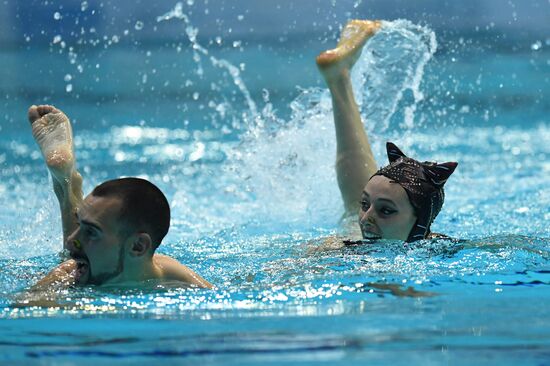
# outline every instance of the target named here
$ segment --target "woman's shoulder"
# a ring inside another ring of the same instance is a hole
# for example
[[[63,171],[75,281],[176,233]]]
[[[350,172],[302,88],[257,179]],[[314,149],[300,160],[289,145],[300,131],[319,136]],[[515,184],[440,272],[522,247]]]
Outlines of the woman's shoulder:
[[[429,240],[446,240],[458,243],[463,242],[466,240],[451,237],[445,234],[431,232],[426,239]]]
[[[430,232],[427,237],[426,239],[452,239],[452,238],[444,234],[438,233]]]

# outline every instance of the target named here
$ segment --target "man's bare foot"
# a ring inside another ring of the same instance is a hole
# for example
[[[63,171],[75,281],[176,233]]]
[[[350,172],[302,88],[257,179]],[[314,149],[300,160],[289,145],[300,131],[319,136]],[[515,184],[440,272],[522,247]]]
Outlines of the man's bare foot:
[[[80,175],[76,172],[73,145],[72,129],[70,122],[66,115],[61,111],[52,106],[47,105],[33,106],[29,107],[28,116],[29,120],[32,126],[32,133],[35,140],[39,146],[44,157],[47,166],[54,180],[54,186],[58,183],[62,187],[68,186],[74,179],[76,175]]]
[[[368,39],[372,37],[381,27],[381,21],[357,20],[352,20],[345,25],[336,48],[322,52],[316,59],[317,64],[321,72],[327,81],[333,78],[349,71],[353,66],[359,57],[362,49]]]

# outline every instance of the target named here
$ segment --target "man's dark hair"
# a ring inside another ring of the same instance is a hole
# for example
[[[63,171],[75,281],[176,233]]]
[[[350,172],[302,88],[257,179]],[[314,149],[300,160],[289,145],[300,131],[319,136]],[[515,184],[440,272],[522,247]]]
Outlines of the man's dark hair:
[[[142,231],[148,233],[152,240],[153,251],[157,248],[168,231],[170,223],[170,208],[167,199],[160,189],[150,182],[146,180],[138,178],[121,178],[107,181],[95,187],[91,194],[97,197],[116,197],[122,201],[119,217],[123,221],[130,226],[131,230]]]

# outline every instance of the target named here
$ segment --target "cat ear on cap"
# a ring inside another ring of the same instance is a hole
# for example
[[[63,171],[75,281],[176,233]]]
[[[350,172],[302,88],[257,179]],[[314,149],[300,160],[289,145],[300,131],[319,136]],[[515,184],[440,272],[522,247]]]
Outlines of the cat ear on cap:
[[[390,163],[392,163],[402,157],[406,157],[406,156],[396,145],[391,142],[387,142],[386,144],[386,148],[388,157]]]
[[[458,163],[456,162],[448,162],[444,163],[436,164],[428,166],[429,165],[423,165],[425,172],[432,182],[434,184],[439,186],[443,186],[447,180],[457,167]]]

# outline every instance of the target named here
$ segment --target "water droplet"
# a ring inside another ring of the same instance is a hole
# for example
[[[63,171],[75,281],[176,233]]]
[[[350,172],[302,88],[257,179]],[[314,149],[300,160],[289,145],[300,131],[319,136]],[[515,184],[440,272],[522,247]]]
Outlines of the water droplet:
[[[199,98],[199,94],[198,92],[194,92],[192,96],[194,100],[198,100]]]
[[[81,11],[83,11],[83,12],[87,10],[89,5],[87,1],[83,1],[81,4]]]
[[[222,42],[222,40],[220,36],[216,36],[218,37],[215,37],[215,41],[219,46]]]
[[[204,156],[205,152],[205,144],[201,142],[197,142],[195,148],[195,149],[189,156],[189,161],[192,162],[196,161],[200,159]]]
[[[190,6],[194,5],[194,0],[187,0],[187,5]]]
[[[541,41],[537,41],[531,45],[531,49],[534,51],[539,51],[537,50],[541,49],[542,45]]]
[[[242,21],[244,18],[244,16],[242,15],[238,15],[237,19],[240,21]]]
[[[262,95],[263,101],[267,103],[268,101],[269,103],[269,92],[266,88],[262,89]]]
[[[241,46],[242,42],[240,41],[234,41],[233,43],[233,47],[236,48]]]
[[[73,85],[71,84],[67,84],[66,87],[66,92],[68,92],[68,93],[72,92],[73,88]]]
[[[53,17],[54,17],[55,20],[60,20],[62,17],[60,13],[59,12],[55,12]]]
[[[53,42],[54,44],[58,44],[57,43],[61,42],[62,38],[60,35],[56,35],[55,37],[54,35]]]
[[[64,77],[64,81],[66,82],[70,82],[72,79],[72,75],[68,74],[67,73]]]
[[[469,113],[470,111],[470,107],[468,105],[464,105],[460,108],[459,113]]]
[[[137,30],[142,30],[144,26],[144,23],[141,21],[137,21],[135,24],[134,28]]]
[[[121,151],[117,151],[114,156],[115,161],[120,162],[121,162],[125,161],[126,157],[126,155],[125,153]]]

